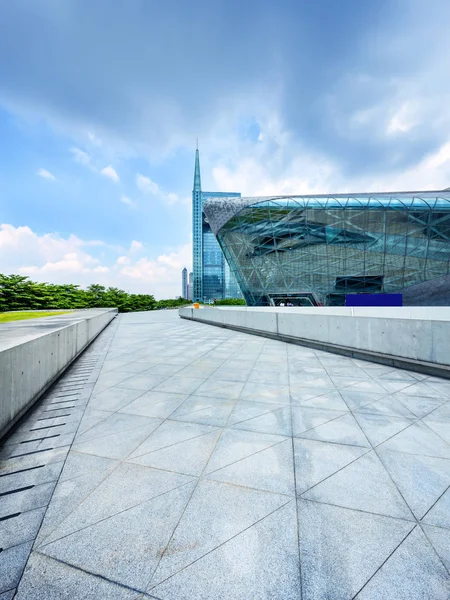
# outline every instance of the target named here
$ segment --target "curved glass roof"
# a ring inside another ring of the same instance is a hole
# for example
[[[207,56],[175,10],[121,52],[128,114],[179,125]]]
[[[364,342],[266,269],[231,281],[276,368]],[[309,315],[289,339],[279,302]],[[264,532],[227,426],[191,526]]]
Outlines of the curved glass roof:
[[[321,209],[360,209],[375,210],[379,209],[388,210],[420,210],[424,211],[433,210],[445,212],[450,211],[450,191],[446,190],[438,191],[388,192],[378,193],[336,194],[285,196],[253,197],[232,198],[228,197],[208,200],[204,206],[204,211],[212,230],[216,234],[224,224],[244,209],[250,207],[275,207]]]

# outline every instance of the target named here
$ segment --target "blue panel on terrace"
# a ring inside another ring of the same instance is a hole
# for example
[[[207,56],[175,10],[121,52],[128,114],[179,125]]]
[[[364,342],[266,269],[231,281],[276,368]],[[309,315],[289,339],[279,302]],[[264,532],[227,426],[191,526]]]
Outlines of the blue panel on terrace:
[[[347,294],[345,304],[347,306],[403,306],[403,298],[402,294]]]

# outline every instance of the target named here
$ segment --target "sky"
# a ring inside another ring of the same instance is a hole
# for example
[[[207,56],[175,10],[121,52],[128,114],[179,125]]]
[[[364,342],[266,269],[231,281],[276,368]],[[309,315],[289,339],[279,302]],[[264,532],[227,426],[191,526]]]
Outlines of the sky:
[[[181,268],[191,269],[191,199],[196,138],[199,142],[203,190],[235,191],[247,196],[294,194],[441,189],[450,187],[450,2],[446,0],[338,0],[129,0],[4,0],[0,7],[0,273],[28,275],[32,280],[85,285],[97,283],[166,299],[181,294]]]

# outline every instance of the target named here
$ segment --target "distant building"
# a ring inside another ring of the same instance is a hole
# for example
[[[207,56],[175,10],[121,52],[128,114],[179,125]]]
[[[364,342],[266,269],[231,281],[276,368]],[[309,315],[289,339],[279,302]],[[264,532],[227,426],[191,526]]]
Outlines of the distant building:
[[[182,298],[188,298],[188,282],[187,277],[188,277],[186,268],[185,267],[182,271],[182,295],[181,293]]]
[[[240,193],[232,192],[202,192],[201,187],[199,152],[197,148],[196,153],[193,192],[192,196],[193,208],[193,301],[211,302],[215,299],[232,298],[241,298],[242,295],[235,277],[231,271],[219,245],[205,217],[203,210],[204,203],[210,198],[230,198],[230,202],[234,198],[240,198]]]
[[[193,300],[193,272],[190,272],[189,275],[188,283],[187,288],[187,299],[191,301]]]

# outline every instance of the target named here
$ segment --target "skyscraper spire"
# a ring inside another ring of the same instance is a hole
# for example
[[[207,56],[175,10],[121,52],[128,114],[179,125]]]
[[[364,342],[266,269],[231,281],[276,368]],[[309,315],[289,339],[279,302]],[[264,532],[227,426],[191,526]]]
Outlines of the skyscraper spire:
[[[194,181],[194,185],[193,190],[194,192],[199,191],[197,192],[201,191],[201,186],[200,167],[199,156],[198,143],[198,139],[197,141],[197,146],[195,158],[195,164]]]

